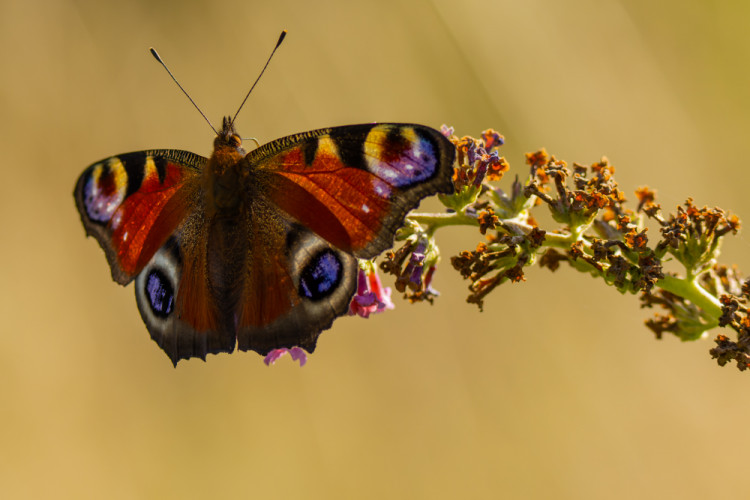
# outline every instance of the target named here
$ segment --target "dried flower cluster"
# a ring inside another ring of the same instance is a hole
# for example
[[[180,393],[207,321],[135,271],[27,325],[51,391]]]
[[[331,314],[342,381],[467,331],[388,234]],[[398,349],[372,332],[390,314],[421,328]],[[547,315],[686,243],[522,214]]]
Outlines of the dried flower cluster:
[[[719,326],[732,328],[737,334],[737,341],[732,341],[728,336],[720,334],[715,338],[716,347],[710,350],[711,355],[722,366],[734,360],[738,369],[743,371],[750,367],[750,310],[746,307],[750,298],[750,282],[746,281],[742,286],[741,296],[726,294],[721,296],[722,314],[719,320]]]
[[[614,179],[615,169],[606,158],[587,166],[575,163],[571,166],[542,150],[525,155],[529,173],[522,181],[517,175],[506,191],[495,185],[511,167],[498,151],[505,141],[494,129],[483,132],[479,138],[455,136],[451,128],[443,127],[443,132],[457,148],[457,164],[454,175],[455,194],[438,196],[448,210],[443,214],[411,214],[399,235],[403,243],[399,249],[387,253],[381,269],[396,276],[396,289],[412,302],[426,300],[432,303],[437,294],[431,286],[439,255],[434,237],[438,228],[449,225],[466,225],[478,228],[483,238],[475,247],[451,258],[451,264],[469,283],[468,302],[477,304],[481,309],[488,294],[502,283],[524,281],[524,267],[536,264],[554,271],[564,262],[574,269],[602,279],[622,292],[640,293],[643,307],[657,307],[663,310],[645,323],[659,339],[666,331],[684,340],[696,340],[716,326],[727,326],[737,331],[737,342],[719,334],[711,354],[722,365],[734,360],[742,371],[750,365],[750,331],[748,283],[742,284],[738,271],[715,264],[722,238],[739,230],[740,220],[718,208],[698,208],[690,198],[672,214],[663,216],[654,191],[644,186],[636,190],[637,208],[626,208],[626,198]],[[531,212],[545,205],[557,226],[542,230]],[[680,275],[666,272],[661,265],[667,259],[680,263],[685,269]],[[650,240],[647,224],[658,230],[656,237]]]

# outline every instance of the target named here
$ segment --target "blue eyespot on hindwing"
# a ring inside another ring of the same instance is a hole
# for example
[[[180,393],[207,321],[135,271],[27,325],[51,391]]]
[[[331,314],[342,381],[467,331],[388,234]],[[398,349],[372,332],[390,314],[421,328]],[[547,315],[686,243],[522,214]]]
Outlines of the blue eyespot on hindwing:
[[[153,268],[149,270],[144,283],[146,298],[153,314],[158,317],[165,318],[171,314],[174,306],[174,289],[166,275],[157,268]]]
[[[301,271],[298,294],[313,301],[321,300],[331,295],[339,285],[343,277],[343,265],[339,258],[333,250],[327,248],[318,252],[307,264]]]

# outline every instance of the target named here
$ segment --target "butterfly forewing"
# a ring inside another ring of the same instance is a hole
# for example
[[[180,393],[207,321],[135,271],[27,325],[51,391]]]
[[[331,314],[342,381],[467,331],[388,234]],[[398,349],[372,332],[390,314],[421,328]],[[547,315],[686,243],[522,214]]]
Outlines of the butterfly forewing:
[[[208,160],[190,152],[175,150],[152,150],[124,154],[107,158],[88,167],[79,177],[74,193],[77,206],[87,234],[95,237],[105,252],[115,281],[122,284],[130,282],[143,268],[186,216],[195,200],[199,171]]]
[[[453,192],[452,178],[455,149],[445,137],[434,129],[414,124],[365,124],[317,130],[277,140],[249,153],[245,159],[248,169],[272,173],[265,190],[269,198],[289,215],[337,247],[360,258],[371,258],[393,245],[393,237],[409,210],[413,209],[425,195]]]

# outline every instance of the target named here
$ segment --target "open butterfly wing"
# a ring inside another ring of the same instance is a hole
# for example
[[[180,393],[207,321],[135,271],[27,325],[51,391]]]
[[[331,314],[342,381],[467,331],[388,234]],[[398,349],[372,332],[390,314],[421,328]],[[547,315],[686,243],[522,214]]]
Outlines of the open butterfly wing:
[[[77,207],[87,234],[95,237],[106,254],[114,280],[123,285],[129,283],[144,267],[165,242],[185,216],[197,190],[198,173],[206,162],[205,158],[186,151],[172,150],[150,150],[114,156],[91,165],[79,177],[74,192]],[[195,189],[186,188],[185,183],[195,183]]]
[[[253,350],[264,355],[275,348],[300,346],[312,353],[321,331],[330,327],[335,318],[346,312],[356,287],[357,262],[354,257],[339,250],[301,225],[293,222],[276,207],[258,200],[251,216],[248,250],[242,290],[238,307],[237,337],[238,349]]]
[[[222,310],[206,277],[208,270],[207,254],[205,250],[209,227],[202,223],[200,215],[194,215],[183,222],[176,231],[156,253],[135,279],[135,291],[138,308],[152,338],[165,352],[176,366],[178,360],[199,357],[205,360],[208,353],[233,352],[236,342],[234,317]]]
[[[338,248],[359,258],[372,258],[392,245],[394,235],[408,212],[417,206],[423,197],[437,193],[451,193],[453,189],[452,179],[455,148],[441,133],[428,127],[411,124],[366,124],[316,130],[276,140],[246,155],[247,168],[267,172],[270,179],[264,187],[266,196],[289,215]]]

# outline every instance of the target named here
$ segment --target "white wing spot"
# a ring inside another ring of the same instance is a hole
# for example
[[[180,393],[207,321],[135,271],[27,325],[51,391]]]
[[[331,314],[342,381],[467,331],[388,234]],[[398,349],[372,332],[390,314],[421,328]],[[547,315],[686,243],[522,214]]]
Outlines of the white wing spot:
[[[122,215],[120,211],[116,211],[114,216],[111,222],[111,227],[116,230],[119,226],[121,222],[122,218]]]
[[[391,192],[389,186],[381,181],[374,181],[373,183],[375,192],[380,196],[385,198],[389,197]]]
[[[362,209],[365,213],[369,213],[370,212],[370,208],[365,204],[362,205]]]

